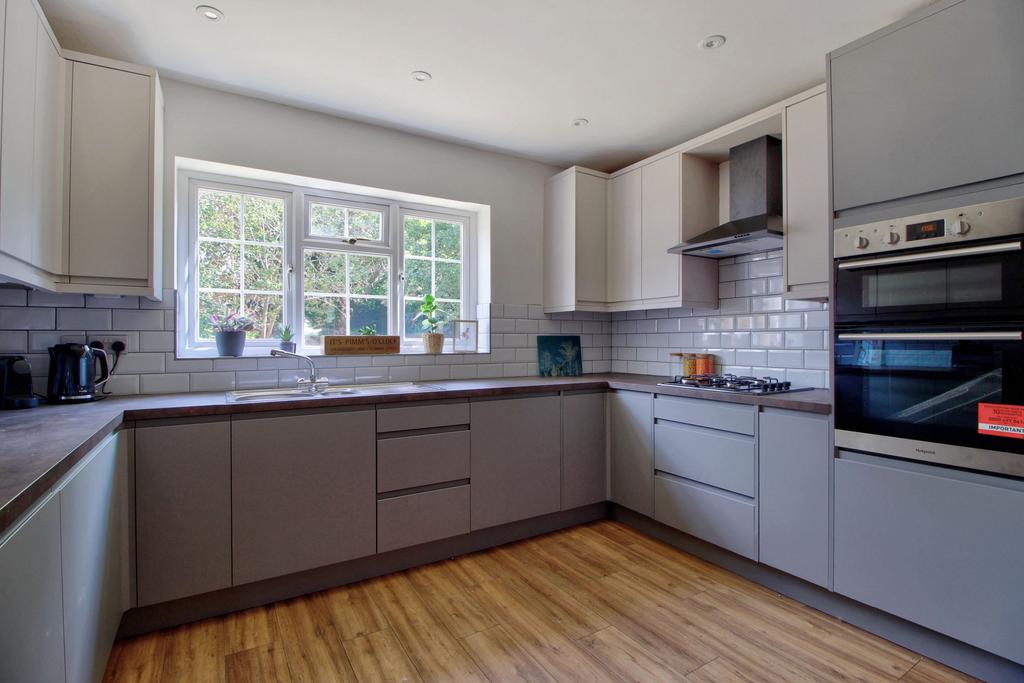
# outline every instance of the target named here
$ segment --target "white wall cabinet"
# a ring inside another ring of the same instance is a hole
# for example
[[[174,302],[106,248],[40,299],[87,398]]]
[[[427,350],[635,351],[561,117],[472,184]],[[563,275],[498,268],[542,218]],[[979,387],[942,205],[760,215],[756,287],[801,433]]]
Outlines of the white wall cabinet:
[[[161,160],[155,158],[155,139],[163,133],[158,130],[156,112],[160,106],[159,83],[154,71],[142,68],[127,70],[122,66],[76,60],[72,60],[72,103],[69,135],[68,284],[60,290],[159,295],[159,227],[157,167]]]
[[[636,169],[608,179],[607,210],[608,221],[607,232],[607,302],[627,302],[641,299],[641,271],[637,266],[641,259],[642,232],[642,215],[641,196],[642,188],[641,169]]]
[[[573,167],[549,179],[545,188],[544,272],[544,312],[556,312],[578,310],[605,311],[606,289],[606,241],[607,219],[606,202],[607,180],[604,174],[577,167]]]
[[[685,237],[717,224],[718,169],[716,164],[682,154],[674,154],[615,177],[575,166],[551,178],[546,185],[545,218],[545,312],[636,310],[685,306],[715,308],[718,302],[717,261],[669,254],[667,250]]]
[[[693,308],[716,308],[718,304],[718,264],[716,260],[668,253],[668,249],[685,239],[717,225],[718,166],[704,160],[677,152],[641,167],[641,206],[642,244],[640,265],[642,308],[688,307]]]
[[[4,35],[3,109],[0,118],[0,251],[32,267],[36,252],[35,241],[40,231],[34,171],[37,46],[39,17],[31,0],[8,0],[6,4],[6,16]]]
[[[51,291],[141,295],[155,297],[162,296],[162,95],[155,70],[62,50],[35,0],[6,0],[0,3],[2,106],[0,113],[0,279]]]
[[[822,91],[784,108],[784,225],[785,297],[796,299],[827,299],[829,295],[829,273],[831,264],[830,241],[831,222],[830,218],[828,188],[828,114],[826,93]]]

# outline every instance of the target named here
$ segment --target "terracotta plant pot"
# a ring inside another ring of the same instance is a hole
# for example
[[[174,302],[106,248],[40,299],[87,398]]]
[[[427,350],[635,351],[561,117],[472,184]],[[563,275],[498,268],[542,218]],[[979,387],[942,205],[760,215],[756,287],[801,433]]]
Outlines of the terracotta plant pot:
[[[444,335],[441,333],[431,333],[427,332],[422,335],[424,346],[427,353],[434,354],[441,354],[443,349]]]
[[[238,357],[243,355],[246,338],[246,332],[241,330],[236,331],[222,331],[214,333],[218,352],[219,356],[229,356]]]

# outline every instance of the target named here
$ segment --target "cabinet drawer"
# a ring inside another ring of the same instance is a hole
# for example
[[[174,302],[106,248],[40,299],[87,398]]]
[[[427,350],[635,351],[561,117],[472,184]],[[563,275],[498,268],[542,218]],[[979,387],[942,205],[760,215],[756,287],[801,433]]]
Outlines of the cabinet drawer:
[[[655,476],[654,497],[654,516],[656,520],[714,544],[751,559],[757,560],[757,548],[755,523],[756,509],[753,503],[742,500],[737,496],[661,476]]]
[[[755,496],[755,447],[753,437],[668,422],[658,422],[655,426],[655,469],[751,497]]]
[[[654,416],[658,419],[664,419],[743,434],[751,435],[755,433],[756,410],[753,406],[739,405],[713,400],[657,395],[654,402]]]
[[[422,404],[411,406],[379,407],[377,411],[377,429],[378,433],[470,424],[470,412],[469,403],[465,401]]]
[[[470,478],[470,430],[456,431],[383,439],[377,441],[377,491],[380,493]]]
[[[468,534],[470,530],[470,485],[454,487],[395,497],[378,501],[377,527],[378,531],[377,548],[379,553],[463,534]]]

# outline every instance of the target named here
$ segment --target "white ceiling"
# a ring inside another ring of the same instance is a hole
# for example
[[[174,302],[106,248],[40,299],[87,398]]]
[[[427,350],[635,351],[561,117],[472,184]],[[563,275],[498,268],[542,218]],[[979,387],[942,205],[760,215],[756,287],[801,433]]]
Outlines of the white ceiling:
[[[40,0],[59,38],[66,48],[154,66],[170,76],[563,165],[577,163],[609,171],[697,135],[824,80],[826,52],[909,14],[929,0],[503,0],[200,0],[220,8],[226,17],[215,23],[195,14],[196,0]],[[697,49],[699,39],[714,32],[728,36],[727,45],[713,52]],[[431,71],[434,80],[422,85],[409,79],[410,70]],[[573,128],[570,122],[580,116],[591,120],[589,127]]]

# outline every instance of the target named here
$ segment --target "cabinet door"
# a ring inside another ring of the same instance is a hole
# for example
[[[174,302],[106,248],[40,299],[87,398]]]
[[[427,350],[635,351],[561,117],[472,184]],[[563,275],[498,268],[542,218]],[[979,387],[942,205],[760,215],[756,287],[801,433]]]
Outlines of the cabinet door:
[[[126,469],[127,464],[118,442],[120,435],[114,435],[102,443],[82,468],[78,470],[60,491],[61,533],[61,557],[64,603],[65,650],[67,681],[85,683],[101,680],[123,613],[127,608],[125,597],[128,570],[123,551],[127,530],[123,528],[123,515]]]
[[[641,299],[641,179],[642,169],[635,169],[609,180],[607,205],[608,219],[607,254],[608,302],[623,302]]]
[[[576,175],[571,169],[548,180],[545,187],[544,246],[544,305],[546,311],[557,311],[572,310],[576,302],[575,241],[575,201]]]
[[[679,154],[673,154],[641,168],[642,187],[641,200],[642,209],[641,298],[648,299],[680,296],[681,256],[667,253],[669,248],[678,244],[681,238],[681,159]]]
[[[471,529],[476,530],[558,511],[560,507],[561,442],[560,437],[560,399],[557,395],[500,400],[472,402],[471,407]]]
[[[606,407],[605,392],[565,393],[562,398],[562,477],[561,509],[565,510],[606,500]]]
[[[1019,123],[1024,119],[1024,82],[1019,73],[1024,59],[1024,42],[1004,37],[1024,35],[1024,2],[965,0],[848,50],[839,50],[830,60],[834,209],[841,210],[1022,173],[1024,169],[1024,140]]]
[[[1024,663],[1024,610],[1021,599],[1021,568],[1024,564],[1024,537],[1020,531],[1024,513],[1024,482],[844,452],[835,463],[835,533],[834,590],[841,594],[1020,663]]]
[[[829,418],[825,416],[767,409],[759,415],[759,485],[758,500],[760,561],[781,570],[822,586],[828,586],[830,550],[829,542],[830,486],[829,470],[831,458]]]
[[[32,0],[7,0],[5,28],[2,112],[0,127],[0,250],[27,263],[32,263],[36,255],[35,241],[38,235],[39,223],[34,167],[35,143],[35,96],[38,26],[39,20]]]
[[[654,471],[653,436],[653,395],[639,392],[613,391],[608,396],[610,406],[611,472],[610,480],[612,501],[647,516],[653,516],[653,475]]]
[[[570,248],[575,256],[575,276],[576,304],[599,305],[606,301],[607,289],[607,179],[579,171],[576,176],[575,242]]]
[[[233,574],[235,586],[374,554],[376,547],[376,497],[375,410],[359,410],[233,418],[232,425],[232,488]]]
[[[191,423],[140,423],[135,431],[136,449],[136,532],[138,603],[143,606],[224,588],[231,585],[231,441],[230,424],[226,419]]]
[[[152,179],[152,82],[148,76],[76,62],[73,66],[71,131],[69,233],[69,274],[73,277],[96,277],[108,279],[146,280],[150,275],[152,214],[150,210]]]
[[[828,160],[827,97],[824,92],[787,107],[785,111],[784,158],[785,199],[784,204],[785,278],[786,295],[795,298],[800,296],[823,298],[828,296],[828,279],[832,260],[829,251],[829,240],[831,225],[828,201]]]
[[[33,264],[51,273],[65,273],[63,242],[65,107],[67,66],[43,25],[37,23],[37,49],[35,143],[35,193],[38,211],[38,230],[34,244]]]
[[[21,683],[52,683],[65,681],[64,638],[61,575],[60,505],[58,496],[53,495],[39,507],[0,544],[0,680]]]

